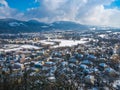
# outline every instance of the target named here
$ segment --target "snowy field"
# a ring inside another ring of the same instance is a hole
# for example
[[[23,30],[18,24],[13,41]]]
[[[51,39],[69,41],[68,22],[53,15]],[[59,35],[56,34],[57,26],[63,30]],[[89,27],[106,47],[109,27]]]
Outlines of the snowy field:
[[[106,36],[106,34],[97,35],[100,37],[103,38],[107,37]]]
[[[52,45],[56,44],[52,41],[44,40],[42,40],[40,41],[39,42],[46,45]]]
[[[83,40],[85,39],[77,40],[72,40],[58,39],[53,39],[49,40],[42,40],[38,42],[41,43],[45,45],[51,45],[51,48],[64,47],[69,46],[69,47],[80,44],[84,44],[88,42],[89,41]],[[8,44],[4,46],[2,50],[1,48],[0,51],[10,52],[11,51],[18,51],[22,49],[39,49],[41,48],[33,45],[24,44],[26,45],[18,45],[12,44]],[[59,42],[59,45],[56,45],[55,42]]]
[[[27,45],[19,45],[9,44],[5,46],[8,46],[4,49],[0,49],[0,51],[10,52],[11,51],[18,51],[22,49],[37,49],[41,48],[36,46],[30,45],[25,44]]]
[[[60,47],[64,47],[69,46],[70,47],[75,45],[82,44],[86,43],[88,41],[76,40],[66,40],[60,39],[56,39],[52,41],[60,42],[60,44],[58,45],[52,46],[55,48]]]
[[[85,39],[77,40],[72,40],[58,39],[53,39],[49,40],[43,40],[39,42],[46,45],[53,45],[50,47],[55,48],[60,47],[64,47],[69,46],[70,47],[75,45],[87,43],[88,41],[83,40]],[[55,45],[55,42],[59,42],[59,45]]]

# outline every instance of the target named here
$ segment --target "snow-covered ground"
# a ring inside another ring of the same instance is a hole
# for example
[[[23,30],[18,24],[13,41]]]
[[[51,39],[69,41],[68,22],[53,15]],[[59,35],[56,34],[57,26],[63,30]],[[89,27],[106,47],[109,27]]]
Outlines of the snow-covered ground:
[[[104,34],[100,34],[102,35],[98,35],[99,37],[103,38],[107,35]]]
[[[21,46],[20,47],[20,48],[31,49],[39,49],[39,47],[31,45],[23,45]]]
[[[47,45],[53,45],[56,44],[52,41],[45,40],[41,40],[40,43]]]
[[[120,34],[120,32],[115,32],[112,34]]]
[[[87,41],[86,39],[76,40],[72,40],[58,39],[53,39],[49,40],[44,40],[38,41],[41,43],[47,45],[51,45],[51,48],[64,47],[69,46],[70,47],[75,45],[87,43],[89,40]],[[9,45],[5,45],[4,49],[0,49],[0,51],[10,52],[11,51],[18,51],[22,49],[39,49],[41,48],[33,45],[29,45],[25,44],[26,45],[21,45],[7,44]],[[55,42],[59,42],[59,45],[56,45]]]
[[[51,39],[49,40],[44,40],[38,41],[41,43],[47,45],[52,45],[52,48],[62,47],[71,46],[78,45],[79,44],[83,44],[89,41],[83,39],[79,40],[72,40],[58,39]],[[59,45],[55,45],[55,42],[59,42]]]
[[[68,46],[72,46],[80,44],[83,44],[87,42],[88,41],[78,40],[69,40],[59,39],[55,39],[51,41],[60,42],[60,44],[58,45],[53,46],[53,48],[62,47]]]
[[[38,49],[41,48],[36,46],[30,45],[26,45],[28,44],[24,45],[17,45],[11,44],[13,45],[9,44],[8,43],[7,48],[3,49],[0,50],[1,51],[9,52],[12,51],[18,51],[22,49]]]
[[[20,47],[16,48],[8,49],[3,50],[6,52],[17,51],[23,48],[18,48]]]
[[[120,86],[120,80],[116,80],[113,84],[113,87],[117,88],[117,86]]]

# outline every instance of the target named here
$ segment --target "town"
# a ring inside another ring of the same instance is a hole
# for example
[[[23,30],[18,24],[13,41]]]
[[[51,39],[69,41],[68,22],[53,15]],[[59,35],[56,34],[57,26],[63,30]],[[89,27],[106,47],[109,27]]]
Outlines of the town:
[[[49,31],[37,33],[29,33],[7,34],[0,34],[0,90],[120,90],[120,32],[108,31],[96,31],[92,30],[86,31],[88,30],[80,31],[82,32],[69,30],[67,31],[57,30],[55,31]]]

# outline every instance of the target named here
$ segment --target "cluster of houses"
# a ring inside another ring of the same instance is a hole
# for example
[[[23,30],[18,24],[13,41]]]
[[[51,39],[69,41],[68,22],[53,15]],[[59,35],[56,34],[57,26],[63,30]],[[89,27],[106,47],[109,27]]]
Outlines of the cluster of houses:
[[[47,80],[48,83],[58,83],[62,86],[74,86],[76,89],[81,90],[119,90],[120,88],[120,45],[119,41],[114,44],[109,40],[103,40],[106,39],[100,36],[93,38],[94,40],[89,41],[89,42],[76,45],[72,46],[68,46],[52,48],[47,44],[48,47],[46,49],[46,44],[40,44],[36,46],[35,47],[35,42],[38,42],[38,39],[31,40],[31,44],[29,39],[29,44],[27,41],[19,44],[18,43],[13,45],[14,40],[12,38],[12,45],[11,43],[6,45],[3,45],[2,49],[0,49],[0,83],[4,83],[5,81],[4,79],[5,77],[8,81],[13,78],[14,80],[18,79],[20,83],[20,80],[17,78],[22,78],[26,75],[24,74],[27,73],[27,80],[31,82],[28,77],[44,77],[45,80],[42,81],[41,79],[37,78],[34,79],[35,84],[38,83],[44,83]],[[89,37],[87,36],[83,36],[87,38]],[[10,78],[5,76],[8,75],[9,77]],[[108,35],[107,38],[108,39]]]

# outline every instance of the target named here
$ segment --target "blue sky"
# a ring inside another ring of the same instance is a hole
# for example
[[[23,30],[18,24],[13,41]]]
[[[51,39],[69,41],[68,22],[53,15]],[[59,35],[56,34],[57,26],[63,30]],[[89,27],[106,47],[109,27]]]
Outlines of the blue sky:
[[[40,3],[39,2],[35,2],[35,0],[5,0],[9,3],[7,4],[12,8],[13,8],[17,9],[21,11],[25,11],[30,8],[35,8],[40,7]],[[105,6],[108,8],[112,8],[117,7],[115,8],[120,8],[120,0],[115,0],[115,1],[111,3],[112,4]]]
[[[116,8],[120,9],[120,0],[115,0],[115,1],[110,4],[111,5],[106,6],[106,8]]]
[[[120,27],[120,0],[0,0],[0,18],[12,18],[22,20],[28,20],[33,19],[38,20],[42,22],[47,22],[62,21],[71,21],[83,24],[92,25],[96,25]]]
[[[116,1],[112,3],[111,6],[111,7],[115,7],[120,8],[120,0],[114,0]]]
[[[34,1],[36,0],[5,0],[7,1],[9,6],[12,8],[18,9],[20,11],[25,11],[29,8],[36,8],[40,6],[40,3],[36,2]]]

